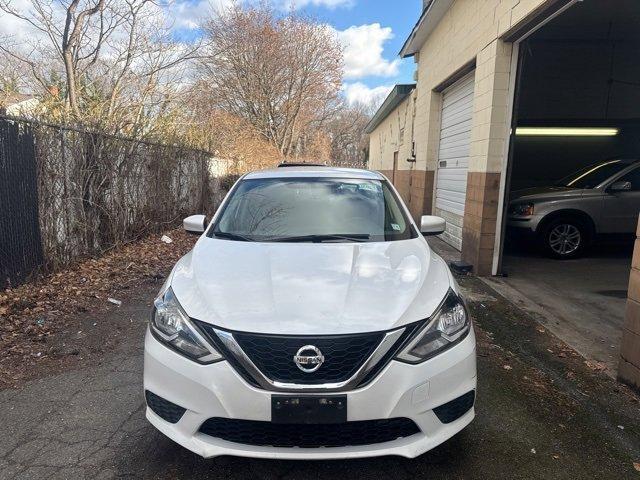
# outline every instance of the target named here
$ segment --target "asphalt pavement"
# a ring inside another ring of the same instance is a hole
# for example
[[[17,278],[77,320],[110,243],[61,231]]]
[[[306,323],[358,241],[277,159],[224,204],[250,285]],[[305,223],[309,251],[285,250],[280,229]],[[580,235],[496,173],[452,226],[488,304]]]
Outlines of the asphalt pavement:
[[[121,330],[124,337],[115,351],[104,353],[88,366],[66,372],[48,375],[14,389],[0,390],[0,479],[106,479],[115,478],[192,479],[218,478],[233,479],[261,478],[272,479],[428,479],[640,479],[633,462],[640,463],[640,404],[637,397],[602,373],[591,369],[580,356],[570,350],[531,319],[476,279],[461,279],[474,312],[479,342],[479,385],[476,419],[468,429],[434,450],[414,460],[392,457],[345,461],[278,461],[223,457],[206,461],[162,436],[145,420],[142,390],[142,341],[148,315],[148,303],[158,286],[141,286],[139,299],[123,305],[121,309],[95,316],[95,322],[132,325]]]

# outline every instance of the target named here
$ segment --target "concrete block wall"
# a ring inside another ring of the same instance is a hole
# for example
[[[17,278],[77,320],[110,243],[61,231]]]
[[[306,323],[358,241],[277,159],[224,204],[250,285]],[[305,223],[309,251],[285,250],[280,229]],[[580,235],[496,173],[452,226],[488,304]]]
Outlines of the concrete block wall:
[[[510,130],[508,115],[510,77],[512,45],[496,39],[477,54],[475,78],[474,109],[472,126],[465,215],[463,229],[462,258],[474,266],[474,271],[480,275],[488,275],[492,274],[493,254],[495,245],[500,186],[500,178]]]
[[[462,244],[463,258],[474,265],[476,274],[491,275],[498,212],[500,180],[509,135],[508,111],[512,45],[504,42],[499,38],[509,31],[520,26],[554,3],[554,0],[456,0],[432,32],[415,57],[418,75],[417,87],[412,96],[415,100],[415,114],[414,135],[416,158],[416,164],[406,164],[400,155],[399,167],[412,172],[396,177],[414,217],[433,213],[434,199],[434,179],[438,160],[441,102],[441,94],[438,87],[451,79],[467,65],[475,63],[476,69],[472,138]],[[371,136],[371,168],[389,171],[393,162],[393,146],[385,147],[381,132],[389,132],[390,126],[384,122]]]
[[[462,254],[464,259],[473,265],[476,274],[491,275],[496,234],[501,170],[504,162],[509,133],[508,107],[511,72],[512,45],[502,41],[500,37],[551,4],[553,0],[456,0],[422,47],[416,57],[418,64],[418,79],[416,91],[416,169],[435,173],[437,168],[441,115],[441,93],[436,89],[465,66],[476,62],[473,124],[463,231]],[[430,195],[425,193],[424,213],[432,213],[435,195],[433,179]]]
[[[620,381],[627,384],[640,391],[640,223],[639,223],[632,262],[632,266],[629,283],[627,304],[623,331],[618,376]]]
[[[386,117],[370,135],[369,169],[389,171],[393,169],[394,152],[398,152],[398,165],[400,170],[410,170],[410,163],[405,160],[411,156],[412,144],[412,137],[414,117],[414,99],[415,91],[399,104],[393,112]]]
[[[370,145],[369,168],[373,170],[378,170],[390,179],[411,211],[414,218],[418,219],[424,209],[425,192],[431,193],[433,183],[428,183],[428,179],[434,177],[423,170],[419,171],[415,168],[414,163],[406,161],[412,157],[415,107],[415,93],[412,93],[386,118],[380,124],[370,135]],[[397,171],[393,172],[393,161],[396,151],[398,156]]]

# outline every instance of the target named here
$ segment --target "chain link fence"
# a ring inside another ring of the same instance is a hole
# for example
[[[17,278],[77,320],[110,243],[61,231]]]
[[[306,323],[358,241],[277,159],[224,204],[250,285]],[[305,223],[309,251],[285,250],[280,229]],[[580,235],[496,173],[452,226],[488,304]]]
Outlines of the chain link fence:
[[[174,226],[185,216],[193,213],[212,212],[223,192],[213,192],[212,185],[220,185],[220,179],[210,179],[210,153],[190,149],[147,142],[24,120],[0,117],[0,288],[22,283],[35,273],[55,270],[86,257],[99,254],[113,247]]]

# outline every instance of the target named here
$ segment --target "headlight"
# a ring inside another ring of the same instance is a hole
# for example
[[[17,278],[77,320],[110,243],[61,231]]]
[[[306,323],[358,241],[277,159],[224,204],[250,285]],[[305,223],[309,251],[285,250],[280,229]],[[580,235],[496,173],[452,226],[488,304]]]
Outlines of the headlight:
[[[151,323],[152,331],[159,340],[183,355],[199,363],[206,364],[221,360],[222,356],[207,342],[194,326],[178,302],[171,288],[169,288],[155,300]]]
[[[516,204],[512,205],[510,209],[510,213],[515,216],[523,217],[532,216],[534,213],[534,204],[530,203],[523,203],[521,204]]]
[[[396,358],[409,363],[418,363],[431,358],[461,341],[470,330],[470,322],[467,310],[461,298],[454,292],[450,290],[442,304],[434,315],[401,352]]]

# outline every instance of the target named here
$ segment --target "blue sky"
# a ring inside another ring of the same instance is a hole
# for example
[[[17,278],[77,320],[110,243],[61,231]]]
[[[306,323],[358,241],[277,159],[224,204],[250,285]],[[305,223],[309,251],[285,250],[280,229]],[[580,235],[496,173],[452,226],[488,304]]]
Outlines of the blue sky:
[[[415,64],[411,58],[403,60],[399,59],[398,52],[420,15],[423,0],[268,0],[284,11],[293,4],[295,8],[333,27],[345,49],[344,94],[350,102],[380,103],[395,83],[411,83]],[[175,27],[183,39],[197,34],[198,21],[212,8],[223,7],[232,0],[175,0],[168,13],[175,19]]]
[[[361,83],[370,89],[383,86],[387,87],[399,83],[411,83],[415,66],[412,58],[400,60],[398,56],[399,51],[421,13],[422,0],[352,0],[333,7],[328,7],[324,5],[309,5],[301,9],[343,32],[351,27],[379,24],[382,29],[390,29],[390,38],[382,42],[382,58],[389,62],[397,59],[397,74],[385,71],[352,79],[346,78],[345,83],[349,84],[353,82]]]

